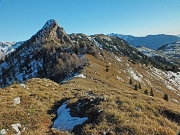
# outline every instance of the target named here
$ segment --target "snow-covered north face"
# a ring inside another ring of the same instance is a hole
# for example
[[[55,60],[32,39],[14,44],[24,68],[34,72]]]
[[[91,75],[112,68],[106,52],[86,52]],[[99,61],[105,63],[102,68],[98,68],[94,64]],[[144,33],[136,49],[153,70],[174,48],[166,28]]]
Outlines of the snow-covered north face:
[[[21,42],[0,42],[0,59],[2,59],[8,54],[16,50],[23,42],[24,41],[19,41]]]

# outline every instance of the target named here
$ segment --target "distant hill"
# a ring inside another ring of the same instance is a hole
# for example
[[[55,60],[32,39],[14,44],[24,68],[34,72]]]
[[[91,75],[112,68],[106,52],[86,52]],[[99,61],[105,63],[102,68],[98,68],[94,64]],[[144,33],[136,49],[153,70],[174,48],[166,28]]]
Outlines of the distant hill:
[[[179,40],[180,40],[180,37],[171,35],[160,34],[158,35],[148,35],[144,37],[136,37],[131,35],[127,35],[117,34],[112,33],[107,35],[111,36],[115,36],[123,39],[129,43],[130,44],[134,46],[142,45],[144,46],[155,50],[159,48],[161,45],[170,43],[175,42]]]

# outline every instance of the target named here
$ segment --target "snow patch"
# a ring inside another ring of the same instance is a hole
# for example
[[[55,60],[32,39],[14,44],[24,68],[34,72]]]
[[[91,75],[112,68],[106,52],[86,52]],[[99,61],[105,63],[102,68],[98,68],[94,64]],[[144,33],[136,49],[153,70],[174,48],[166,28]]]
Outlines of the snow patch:
[[[167,85],[167,88],[172,90],[176,90],[171,86]]]
[[[138,81],[141,81],[142,76],[143,77],[139,72],[137,76],[136,73],[131,69],[129,70],[128,71],[133,78]],[[139,75],[139,76],[138,77],[138,75]]]
[[[118,52],[118,49],[115,45],[114,47]]]
[[[121,77],[117,76],[117,79],[120,80],[124,81]]]
[[[70,108],[67,108],[66,110],[66,104],[67,106],[66,102],[64,103],[59,107],[57,111],[58,117],[54,122],[53,126],[52,127],[57,129],[59,130],[71,132],[73,130],[74,126],[83,124],[88,118],[86,117],[82,118],[78,117],[72,117],[70,114]]]
[[[88,37],[89,40],[93,42],[101,49],[102,49],[102,44],[101,44],[94,39],[94,37]]]
[[[82,74],[74,73],[76,74],[72,73],[70,74],[62,81],[61,82],[61,83],[65,83],[72,79],[74,77],[78,77],[85,78],[87,77]]]
[[[78,77],[85,78],[87,77],[82,74],[78,74],[73,77]]]
[[[120,62],[121,62],[121,58],[120,58],[116,56],[115,55],[115,59]]]
[[[175,103],[179,103],[178,100],[177,100],[173,98],[172,97],[172,101],[177,102]]]

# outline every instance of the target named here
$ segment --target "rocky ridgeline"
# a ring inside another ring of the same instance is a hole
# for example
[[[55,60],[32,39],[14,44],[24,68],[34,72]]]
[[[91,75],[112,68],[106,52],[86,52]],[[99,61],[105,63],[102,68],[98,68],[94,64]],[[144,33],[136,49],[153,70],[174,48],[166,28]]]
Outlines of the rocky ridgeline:
[[[140,63],[148,65],[150,64],[158,68],[162,68],[163,66],[167,66],[168,63],[154,60],[145,55],[130,45],[124,40],[117,37],[111,37],[101,34],[99,34],[88,36],[84,34],[72,34],[68,35],[63,28],[59,26],[55,20],[51,19],[45,23],[41,30],[40,30],[28,40],[21,45],[13,52],[8,55],[5,59],[0,61],[0,86],[5,87],[17,81],[22,82],[31,78],[39,77],[40,78],[48,78],[54,81],[59,83],[70,74],[76,73],[85,66],[88,62],[86,58],[85,59],[85,54],[91,54],[97,58],[102,57],[107,58],[103,52],[104,51],[109,51],[113,54],[126,56],[134,63]]]
[[[67,75],[73,72],[78,72],[87,62],[84,56],[88,47],[92,54],[95,49],[90,48],[94,48],[95,44],[89,44],[92,46],[89,46],[84,43],[80,41],[75,43],[72,42],[69,35],[67,35],[63,28],[58,26],[57,22],[54,20],[50,20],[46,22],[46,23],[41,30],[40,30],[28,40],[26,41],[13,52],[6,57],[4,61],[1,61],[0,66],[0,81],[1,87],[4,87],[10,85],[14,82],[19,81],[17,82],[22,82],[28,79],[36,77],[44,78],[48,78],[54,81],[59,82],[63,80]]]

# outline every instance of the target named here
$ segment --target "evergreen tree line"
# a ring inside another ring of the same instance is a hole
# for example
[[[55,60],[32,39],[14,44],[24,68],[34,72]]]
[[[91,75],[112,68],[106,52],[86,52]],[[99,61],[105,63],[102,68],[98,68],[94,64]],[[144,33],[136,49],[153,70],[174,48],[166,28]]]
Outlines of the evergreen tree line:
[[[150,92],[148,92],[147,88],[144,92],[144,94],[149,95],[153,97],[155,96],[154,93],[153,89],[151,88]],[[136,83],[134,86],[134,90],[138,91],[138,89],[142,89],[141,84],[137,85]],[[164,100],[169,101],[169,97],[168,94],[165,93],[163,98]],[[133,83],[131,78],[129,81],[129,85],[130,83],[132,86]]]

